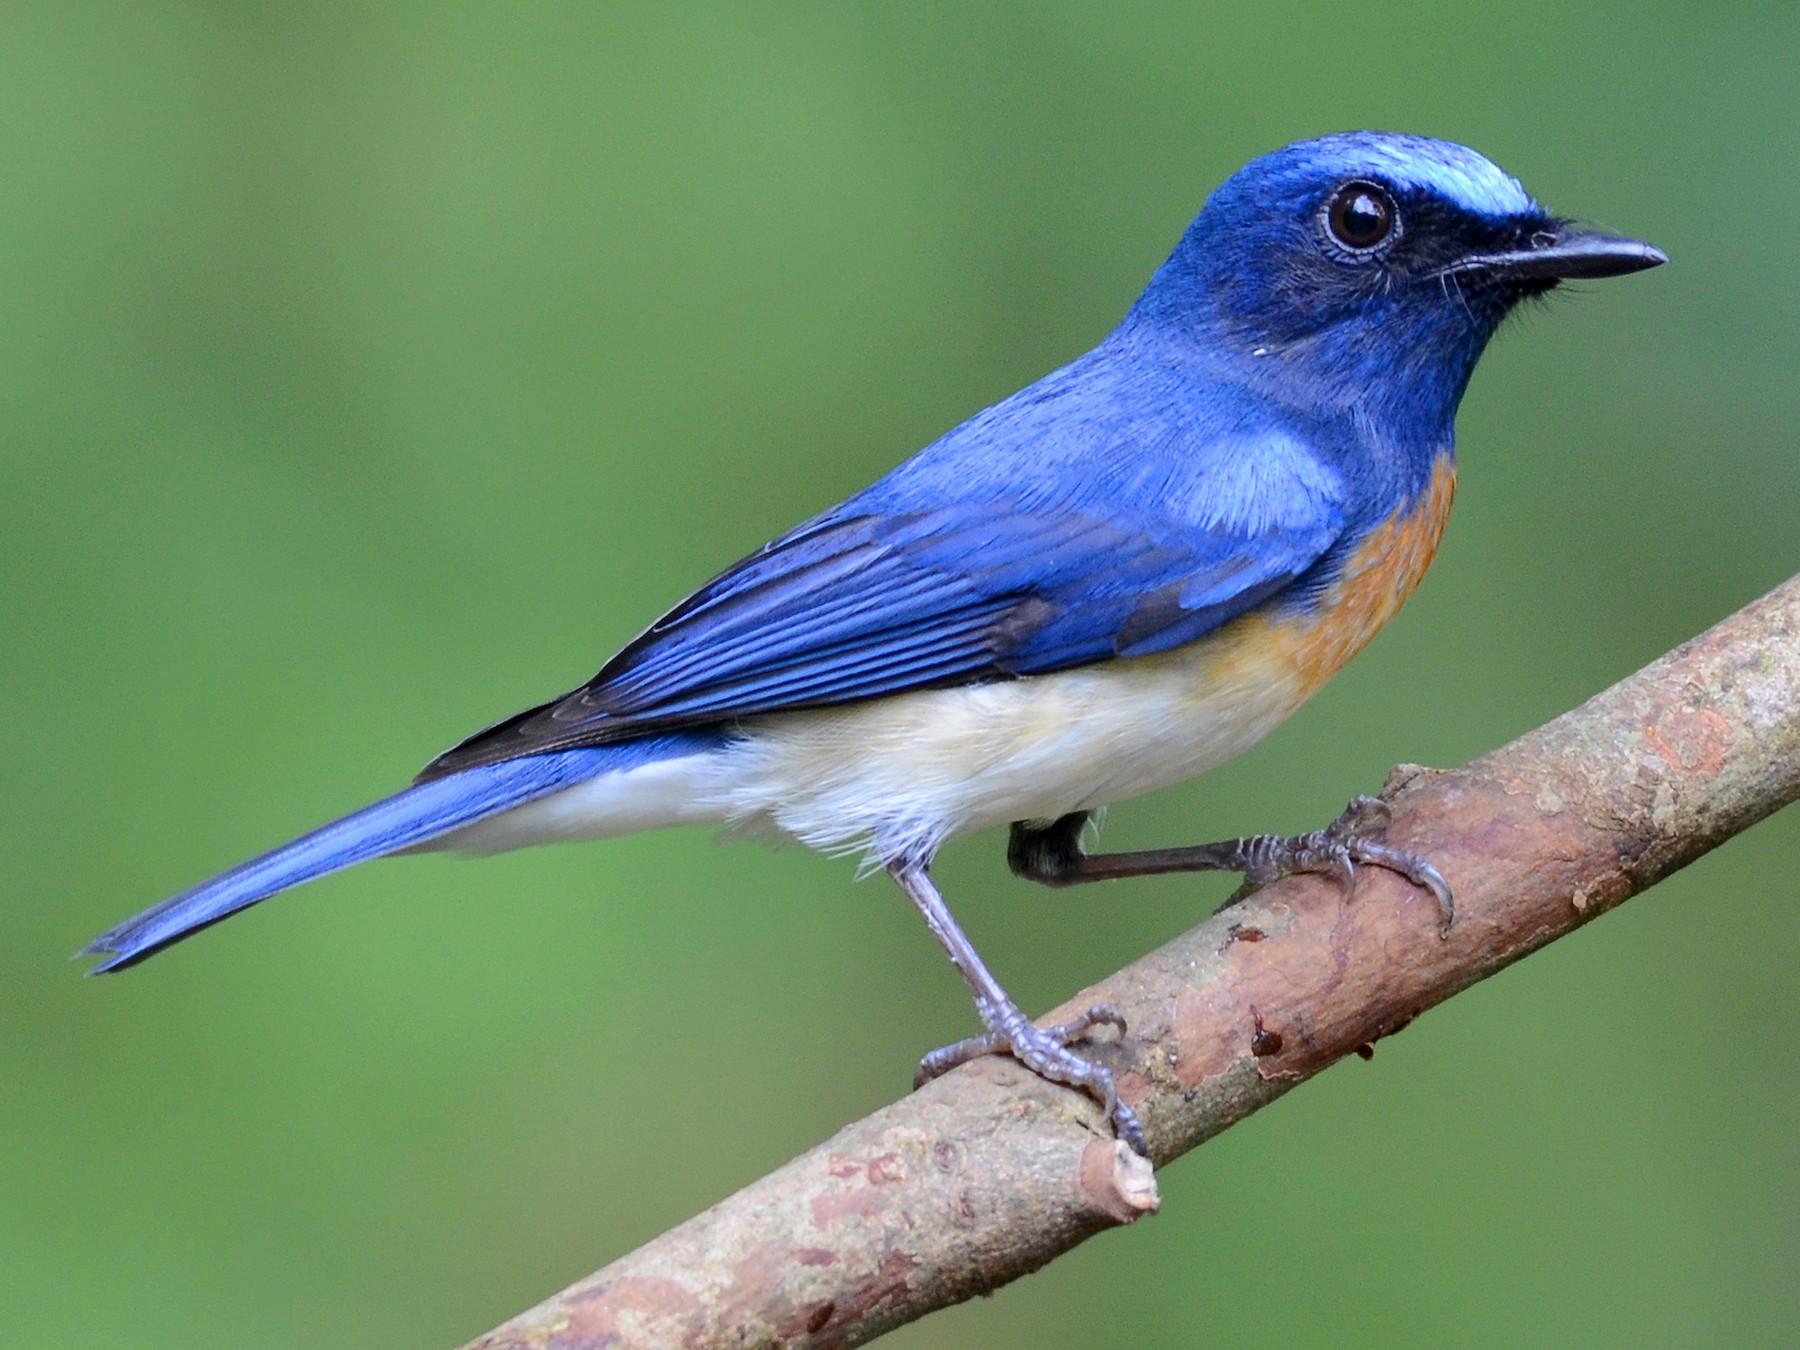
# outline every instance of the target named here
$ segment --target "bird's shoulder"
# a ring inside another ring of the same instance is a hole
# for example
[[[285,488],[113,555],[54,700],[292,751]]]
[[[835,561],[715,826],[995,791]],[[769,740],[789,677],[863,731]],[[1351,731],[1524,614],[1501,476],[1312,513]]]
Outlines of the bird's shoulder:
[[[1344,519],[1359,486],[1344,430],[1303,420],[1224,372],[1194,361],[1123,354],[1104,345],[967,420],[872,485],[821,517],[929,510],[980,499],[1006,503],[1009,510],[1034,515],[1113,513],[1156,526],[1257,534],[1274,527],[1318,525]]]

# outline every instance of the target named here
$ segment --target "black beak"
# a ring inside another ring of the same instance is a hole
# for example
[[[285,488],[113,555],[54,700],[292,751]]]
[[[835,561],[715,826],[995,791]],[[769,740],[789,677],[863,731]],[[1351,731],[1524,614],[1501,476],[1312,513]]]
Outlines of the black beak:
[[[1659,266],[1669,261],[1666,254],[1647,243],[1565,225],[1544,230],[1534,235],[1528,247],[1514,251],[1469,256],[1454,264],[1452,271],[1485,271],[1506,280],[1522,281],[1600,278],[1627,274]]]

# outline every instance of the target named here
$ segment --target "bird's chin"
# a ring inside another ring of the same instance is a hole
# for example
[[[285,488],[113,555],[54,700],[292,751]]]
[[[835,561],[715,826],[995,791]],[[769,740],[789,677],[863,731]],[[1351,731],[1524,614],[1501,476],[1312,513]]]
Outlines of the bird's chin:
[[[1556,290],[1563,284],[1564,278],[1559,277],[1517,278],[1505,284],[1505,289],[1510,293],[1513,304],[1543,297]]]

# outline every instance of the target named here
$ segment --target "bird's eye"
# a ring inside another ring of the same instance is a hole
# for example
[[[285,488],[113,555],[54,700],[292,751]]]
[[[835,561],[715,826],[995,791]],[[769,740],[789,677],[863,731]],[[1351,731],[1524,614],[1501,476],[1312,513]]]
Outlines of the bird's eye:
[[[1391,195],[1379,185],[1364,181],[1351,181],[1338,188],[1326,205],[1324,222],[1333,240],[1342,247],[1357,253],[1367,253],[1379,247],[1393,235],[1398,221],[1398,211]]]

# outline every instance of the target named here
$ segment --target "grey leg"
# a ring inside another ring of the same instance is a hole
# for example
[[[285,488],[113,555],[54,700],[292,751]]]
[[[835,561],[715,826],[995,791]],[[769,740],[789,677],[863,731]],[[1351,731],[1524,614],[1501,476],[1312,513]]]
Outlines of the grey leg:
[[[1015,822],[1009,839],[1008,862],[1015,874],[1055,887],[1129,877],[1191,871],[1232,871],[1244,874],[1244,883],[1225,904],[1235,904],[1261,886],[1296,871],[1324,873],[1338,877],[1348,894],[1354,890],[1357,863],[1385,867],[1433,894],[1441,912],[1440,935],[1447,937],[1455,920],[1454,898],[1444,876],[1422,855],[1384,845],[1378,840],[1391,815],[1387,804],[1375,797],[1357,796],[1333,824],[1322,830],[1295,836],[1259,835],[1194,846],[1136,852],[1087,855],[1081,847],[1081,834],[1087,820],[1085,813],[1071,814],[1041,828]]]
[[[1033,1024],[1003,990],[958,925],[922,863],[894,863],[886,869],[914,904],[969,986],[986,1033],[930,1053],[922,1060],[916,1082],[921,1083],[982,1054],[1006,1052],[1043,1078],[1084,1091],[1103,1104],[1118,1136],[1141,1155],[1148,1156],[1142,1128],[1133,1110],[1119,1098],[1110,1071],[1067,1048],[1094,1025],[1108,1024],[1124,1031],[1124,1018],[1113,1008],[1100,1004],[1069,1023],[1042,1029]]]

